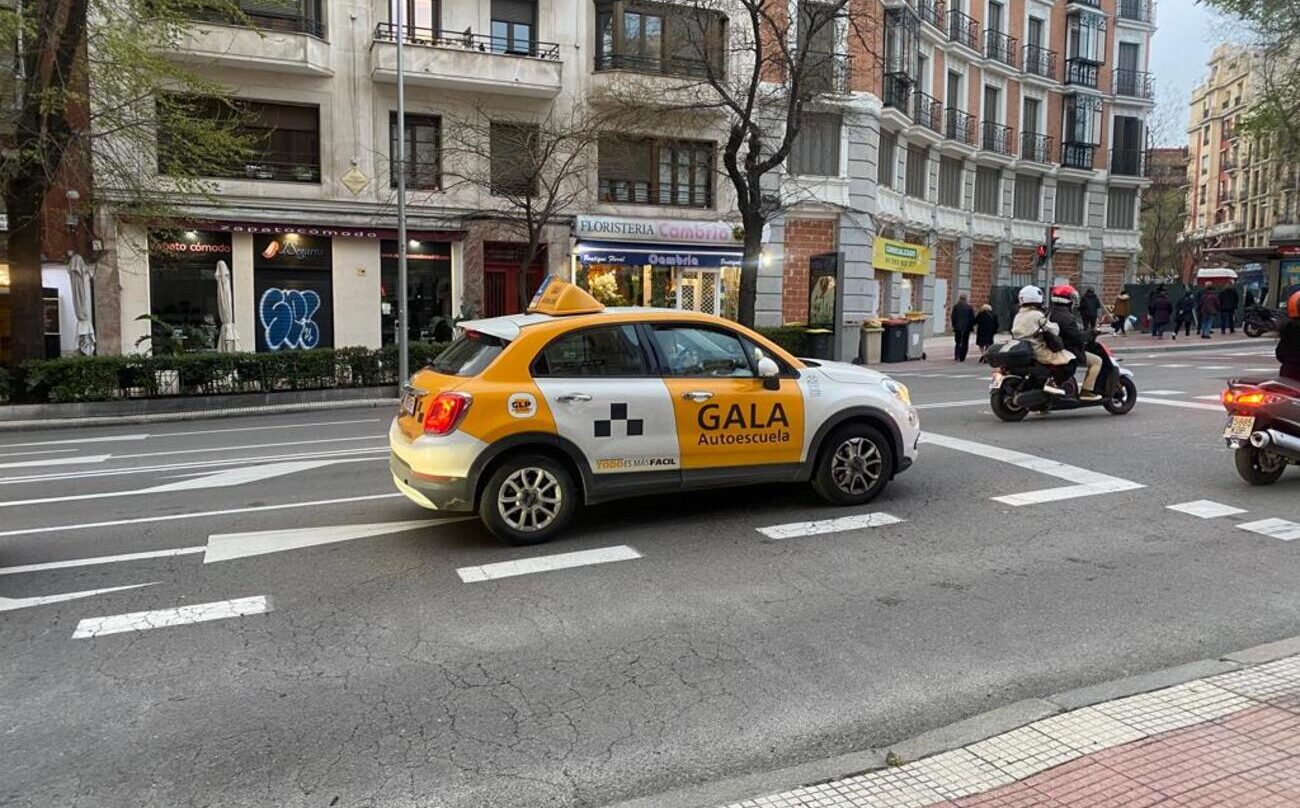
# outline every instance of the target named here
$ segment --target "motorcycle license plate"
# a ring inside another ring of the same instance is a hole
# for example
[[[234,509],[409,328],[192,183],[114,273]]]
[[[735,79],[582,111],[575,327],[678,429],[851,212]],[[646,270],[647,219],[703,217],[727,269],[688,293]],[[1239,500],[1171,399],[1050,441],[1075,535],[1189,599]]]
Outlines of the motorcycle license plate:
[[[1226,439],[1232,439],[1243,440],[1248,439],[1254,430],[1255,416],[1245,416],[1235,415],[1231,417],[1223,436]]]
[[[1000,388],[1005,377],[1001,374],[994,374],[991,379],[989,389],[994,390],[1000,389]]]

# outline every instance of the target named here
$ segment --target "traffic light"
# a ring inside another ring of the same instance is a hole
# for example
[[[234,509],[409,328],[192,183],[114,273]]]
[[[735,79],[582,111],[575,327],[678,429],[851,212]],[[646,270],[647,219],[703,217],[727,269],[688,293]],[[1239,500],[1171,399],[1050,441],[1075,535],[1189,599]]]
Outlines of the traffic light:
[[[1053,225],[1048,227],[1047,232],[1047,240],[1036,247],[1036,256],[1034,268],[1038,269],[1046,265],[1053,256],[1056,251],[1056,246],[1059,239],[1059,232],[1057,226]]]

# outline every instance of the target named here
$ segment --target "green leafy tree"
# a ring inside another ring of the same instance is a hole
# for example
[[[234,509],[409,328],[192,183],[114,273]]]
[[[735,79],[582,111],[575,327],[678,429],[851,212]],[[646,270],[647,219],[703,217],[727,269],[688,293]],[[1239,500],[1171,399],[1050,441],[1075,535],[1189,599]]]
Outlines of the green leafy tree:
[[[11,324],[9,361],[12,366],[43,355],[41,282],[42,212],[53,190],[62,185],[96,190],[76,200],[83,215],[98,201],[110,201],[145,218],[175,214],[177,201],[210,192],[204,177],[219,176],[256,146],[240,130],[240,111],[228,101],[226,89],[195,74],[176,58],[198,17],[248,23],[236,3],[225,0],[0,0],[0,83],[7,126],[0,128],[0,189],[8,219]],[[211,103],[224,104],[231,114],[211,116]],[[163,154],[159,155],[159,129],[170,133]]]

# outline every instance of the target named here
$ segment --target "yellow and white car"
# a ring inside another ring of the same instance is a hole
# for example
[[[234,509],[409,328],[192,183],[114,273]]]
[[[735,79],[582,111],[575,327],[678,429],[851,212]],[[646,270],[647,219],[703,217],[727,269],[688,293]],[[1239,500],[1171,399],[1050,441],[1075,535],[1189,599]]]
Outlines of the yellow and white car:
[[[414,374],[403,390],[399,414],[390,427],[391,469],[397,488],[421,506],[443,511],[478,512],[490,531],[507,542],[522,544],[546,541],[560,532],[579,506],[629,496],[769,482],[810,481],[822,497],[838,505],[859,505],[871,500],[916,457],[920,423],[905,386],[876,371],[849,364],[797,359],[755,332],[719,317],[677,310],[604,307],[579,287],[548,277],[526,314],[463,322],[459,338],[428,367]]]

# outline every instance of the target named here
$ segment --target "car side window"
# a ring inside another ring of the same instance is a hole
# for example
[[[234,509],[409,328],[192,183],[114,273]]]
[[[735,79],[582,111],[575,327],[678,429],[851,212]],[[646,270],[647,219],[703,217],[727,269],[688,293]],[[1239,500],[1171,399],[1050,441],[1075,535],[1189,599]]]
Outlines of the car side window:
[[[665,375],[682,377],[754,377],[753,368],[740,339],[735,335],[725,331],[686,325],[653,325],[655,343],[663,362]]]
[[[770,358],[777,363],[782,377],[797,377],[797,375],[792,367],[784,360],[758,345],[750,339],[742,337],[742,342],[748,355],[752,358],[755,368],[760,359],[765,357]]]
[[[546,346],[533,363],[532,372],[534,376],[559,377],[604,376],[649,376],[647,361],[634,325],[628,324],[578,330],[558,337]]]

